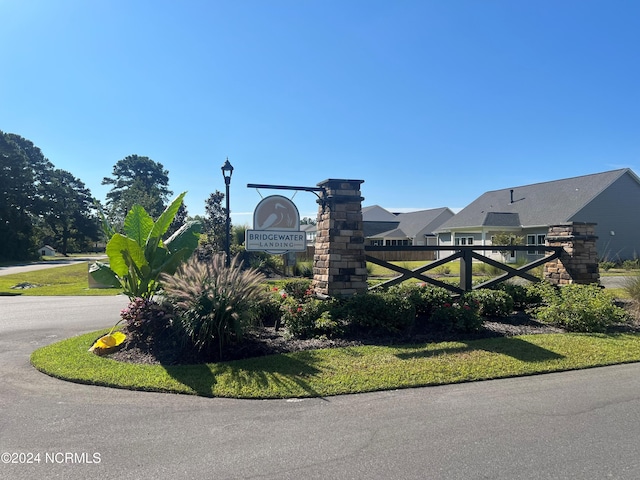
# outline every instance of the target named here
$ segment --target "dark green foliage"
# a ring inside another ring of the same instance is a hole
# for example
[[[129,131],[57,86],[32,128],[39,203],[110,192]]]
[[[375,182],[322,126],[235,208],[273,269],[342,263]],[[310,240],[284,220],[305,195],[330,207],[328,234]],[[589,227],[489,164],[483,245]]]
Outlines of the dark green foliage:
[[[625,321],[627,317],[626,312],[614,304],[612,296],[596,285],[583,285],[571,284],[560,288],[558,295],[548,296],[549,300],[545,306],[539,308],[537,312],[537,318],[547,323],[559,326],[573,332],[603,332],[612,324]]]
[[[502,282],[495,287],[496,291],[501,291],[506,293],[512,298],[513,302],[513,308],[519,310],[524,310],[529,303],[531,303],[530,298],[529,290],[523,285],[507,282]]]
[[[93,207],[94,201],[90,192],[81,181],[68,172],[54,168],[53,164],[46,159],[40,149],[31,142],[15,134],[4,133],[0,131],[0,260],[23,260],[36,257],[36,247],[48,244],[63,253],[86,250],[88,245],[97,240],[99,231],[97,217]]]
[[[597,287],[574,285],[560,289],[547,282],[541,282],[524,285],[505,284],[498,290],[481,289],[468,292],[454,300],[448,290],[427,285],[403,285],[392,287],[387,291],[369,292],[346,298],[321,301],[311,295],[301,294],[306,284],[301,282],[297,289],[289,287],[289,292],[299,291],[298,295],[288,294],[286,287],[273,293],[273,301],[281,303],[282,321],[290,336],[305,338],[320,336],[334,336],[343,334],[404,335],[409,332],[473,332],[480,329],[485,319],[507,317],[512,314],[515,303],[510,293],[515,295],[522,309],[538,307],[541,319],[573,331],[601,331],[613,323],[624,321],[626,312],[614,305],[612,298]]]
[[[224,251],[226,242],[226,209],[222,204],[226,195],[217,190],[209,196],[205,203],[205,216],[203,222],[203,238],[199,249],[198,256],[202,259]]]
[[[396,292],[370,292],[357,294],[345,300],[342,309],[345,321],[353,328],[375,334],[398,333],[412,326],[416,315],[416,310],[412,302],[405,296]]]
[[[552,303],[560,296],[560,288],[546,281],[538,282],[529,284],[525,287],[527,291],[527,302],[529,306],[533,306]]]
[[[311,280],[307,279],[289,279],[283,283],[282,287],[286,294],[293,297],[297,300],[300,301],[304,299],[313,293],[311,290]]]
[[[339,318],[334,318],[339,315],[340,309],[337,301],[320,300],[316,298],[307,298],[303,303],[290,296],[284,296],[281,305],[282,319],[288,336],[299,338],[335,337],[343,335],[346,330],[346,322]]]
[[[615,262],[607,261],[603,261],[599,263],[599,269],[606,272],[611,269],[616,267],[616,266]]]
[[[309,262],[298,262],[295,266],[294,274],[302,277],[309,278],[309,279],[313,278],[313,265]]]
[[[157,218],[164,210],[165,204],[172,192],[168,188],[169,179],[168,172],[161,163],[156,162],[145,156],[129,155],[115,164],[112,173],[113,177],[104,177],[101,184],[113,186],[106,196],[110,222],[115,225],[120,225],[133,205],[141,205],[152,218]]]
[[[264,302],[261,302],[256,308],[256,316],[263,326],[272,326],[278,329],[281,322],[282,313],[281,309],[282,299],[277,288],[273,289],[267,289],[268,294]]]
[[[243,251],[243,259],[251,268],[255,269],[268,276],[275,274],[279,274],[283,272],[283,264],[282,257],[277,255],[273,255],[263,252],[249,252]]]
[[[461,332],[470,332],[477,331],[482,326],[483,320],[478,311],[478,303],[475,301],[468,301],[461,299],[453,303],[446,303],[440,307],[434,310],[430,318],[430,324],[442,331]]]
[[[34,199],[35,195],[34,178],[28,157],[13,140],[10,136],[0,131],[0,260],[11,259],[21,260],[26,259],[33,255],[32,251],[33,247],[31,239],[32,231],[31,215],[34,211]]]
[[[478,312],[481,316],[490,318],[499,317],[507,317],[513,312],[514,302],[511,296],[506,292],[498,290],[482,289],[478,289],[464,294],[463,299],[469,303],[476,302],[478,306]]]
[[[61,253],[65,255],[75,251],[87,251],[91,243],[100,240],[100,231],[98,219],[95,209],[95,201],[82,181],[76,178],[70,173],[64,170],[56,169],[49,174],[46,190],[46,201],[43,206],[42,222],[36,223],[38,230],[39,244],[48,244],[53,246]]]
[[[452,298],[450,292],[443,288],[431,285],[423,284],[403,284],[389,288],[390,294],[399,295],[407,299],[414,305],[417,315],[429,315],[437,308],[447,303],[452,303]]]

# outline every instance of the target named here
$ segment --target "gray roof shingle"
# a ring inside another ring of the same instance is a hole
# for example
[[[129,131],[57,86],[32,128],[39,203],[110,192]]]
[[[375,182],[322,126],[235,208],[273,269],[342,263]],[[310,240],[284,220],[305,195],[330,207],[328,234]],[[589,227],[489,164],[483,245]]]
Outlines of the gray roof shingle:
[[[491,226],[514,226],[517,214],[519,226],[530,227],[564,223],[570,221],[573,216],[616,180],[631,170],[627,168],[600,173],[486,192],[475,200],[442,225],[436,231],[441,232],[457,228]],[[507,223],[500,225],[500,220]]]
[[[448,212],[452,213],[448,207],[439,208],[396,214],[394,216],[399,223],[392,229],[387,231],[366,236],[376,237],[409,238],[415,238],[418,233],[422,231],[426,234],[431,234],[442,222],[442,215]],[[366,219],[363,208],[363,217]]]

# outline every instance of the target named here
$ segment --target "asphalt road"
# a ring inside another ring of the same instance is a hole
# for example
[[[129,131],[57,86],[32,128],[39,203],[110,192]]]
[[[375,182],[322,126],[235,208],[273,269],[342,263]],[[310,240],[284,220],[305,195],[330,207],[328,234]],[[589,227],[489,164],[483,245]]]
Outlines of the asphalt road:
[[[0,297],[0,479],[62,478],[67,479],[108,478],[131,479],[431,479],[640,479],[640,458],[637,438],[640,432],[640,365],[636,364],[504,380],[316,399],[255,401],[204,398],[129,391],[66,383],[41,374],[29,365],[29,355],[34,349],[62,338],[111,325],[126,302],[124,297]],[[37,463],[4,463],[8,461]]]
[[[102,260],[107,257],[101,256],[95,256],[91,257],[70,257],[66,259],[62,259],[53,261],[44,261],[8,266],[0,266],[0,276],[33,271],[71,265],[76,263],[87,262],[93,262],[98,260]]]

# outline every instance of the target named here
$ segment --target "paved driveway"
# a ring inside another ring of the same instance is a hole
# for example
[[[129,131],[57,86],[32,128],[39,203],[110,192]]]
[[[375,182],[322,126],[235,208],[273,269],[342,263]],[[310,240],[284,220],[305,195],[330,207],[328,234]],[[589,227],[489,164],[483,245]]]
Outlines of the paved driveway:
[[[68,336],[111,325],[126,302],[124,297],[0,297],[0,453],[2,460],[33,461],[39,453],[39,464],[0,464],[0,479],[62,478],[67,479],[108,478],[131,479],[493,479],[638,479],[640,468],[637,440],[640,429],[640,365],[635,364],[524,378],[306,400],[244,401],[137,392],[66,383],[41,374],[29,365],[29,354],[36,348]]]

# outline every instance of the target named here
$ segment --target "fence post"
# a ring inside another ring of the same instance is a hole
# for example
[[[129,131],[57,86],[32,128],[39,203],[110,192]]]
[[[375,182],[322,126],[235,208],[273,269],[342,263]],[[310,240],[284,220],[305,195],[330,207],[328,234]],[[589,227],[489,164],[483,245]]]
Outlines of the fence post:
[[[362,216],[360,186],[364,180],[329,179],[317,184],[324,189],[318,201],[319,205],[313,269],[314,276],[312,285],[316,295],[334,297],[347,296],[367,291],[367,277]]]
[[[600,277],[596,246],[595,223],[574,222],[549,226],[546,242],[550,246],[563,247],[560,257],[544,264],[544,278],[554,285],[579,284],[586,284],[599,283]]]
[[[472,249],[461,248],[460,267],[460,288],[467,292],[472,290],[472,278],[473,274],[472,269],[473,264]]]

